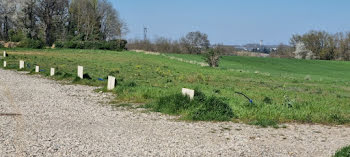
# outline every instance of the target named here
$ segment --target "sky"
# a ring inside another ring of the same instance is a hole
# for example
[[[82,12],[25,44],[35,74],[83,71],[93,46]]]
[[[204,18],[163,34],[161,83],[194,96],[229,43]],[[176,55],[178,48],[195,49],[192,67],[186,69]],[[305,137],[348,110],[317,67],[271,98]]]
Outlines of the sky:
[[[177,39],[192,31],[200,31],[207,34],[212,44],[240,45],[250,43],[257,43],[261,40],[268,45],[281,43],[288,44],[290,37],[294,34],[302,34],[312,30],[323,30],[332,33],[350,31],[350,0],[110,0],[118,11],[121,18],[128,24],[129,32],[126,37],[128,39],[143,39],[143,28],[145,25],[148,29],[148,37],[152,40],[158,37],[166,37],[172,39]]]

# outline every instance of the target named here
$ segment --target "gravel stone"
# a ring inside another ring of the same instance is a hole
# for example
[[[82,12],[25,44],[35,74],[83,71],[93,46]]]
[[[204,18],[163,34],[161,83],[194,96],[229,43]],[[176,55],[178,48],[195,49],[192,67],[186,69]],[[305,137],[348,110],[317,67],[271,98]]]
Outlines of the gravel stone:
[[[189,122],[179,121],[176,117],[164,115],[158,113],[144,112],[138,109],[113,108],[107,104],[113,97],[111,94],[92,92],[97,88],[78,85],[67,85],[35,75],[28,75],[18,72],[0,69],[0,113],[10,113],[21,114],[16,116],[0,116],[0,156],[87,156],[293,156],[298,157],[307,156],[324,157],[333,155],[338,149],[350,144],[350,126],[331,126],[300,124],[286,124],[287,128],[276,129],[272,128],[265,128],[230,122],[215,123],[211,122]]]

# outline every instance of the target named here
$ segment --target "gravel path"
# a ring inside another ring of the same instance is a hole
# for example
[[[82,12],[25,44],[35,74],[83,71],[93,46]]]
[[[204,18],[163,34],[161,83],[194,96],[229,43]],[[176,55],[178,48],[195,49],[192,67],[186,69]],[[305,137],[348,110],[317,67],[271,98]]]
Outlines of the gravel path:
[[[328,126],[291,124],[285,129],[262,128],[229,122],[221,123],[200,122],[194,123],[178,121],[173,117],[131,109],[120,108],[114,109],[105,103],[112,97],[106,94],[93,92],[93,87],[59,84],[52,80],[45,79],[38,76],[32,76],[0,69],[0,156],[137,156],[297,156],[318,156],[331,156],[337,149],[350,144],[350,127],[340,126],[334,127]]]

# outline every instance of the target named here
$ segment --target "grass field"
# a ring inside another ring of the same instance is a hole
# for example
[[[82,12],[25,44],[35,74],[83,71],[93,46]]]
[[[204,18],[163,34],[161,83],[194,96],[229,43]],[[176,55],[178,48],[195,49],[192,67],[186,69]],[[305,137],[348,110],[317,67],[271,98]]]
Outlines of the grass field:
[[[223,57],[219,68],[211,68],[183,62],[159,55],[150,55],[128,51],[123,52],[92,50],[50,49],[43,50],[21,49],[8,49],[9,57],[5,58],[9,69],[17,69],[20,58],[30,65],[29,71],[34,71],[34,65],[39,65],[42,70],[46,70],[41,73],[48,76],[50,67],[56,68],[57,74],[53,79],[64,79],[75,83],[96,86],[106,86],[106,81],[98,80],[110,74],[116,76],[118,83],[117,87],[113,92],[117,95],[114,102],[121,103],[150,103],[156,101],[162,96],[181,92],[181,88],[185,87],[200,90],[207,95],[213,95],[224,99],[232,108],[235,116],[232,120],[265,126],[288,122],[334,124],[350,124],[350,62],[332,61],[313,61],[289,59],[261,58],[229,56]],[[84,72],[90,75],[92,80],[76,80],[76,74],[78,64],[84,66]],[[197,55],[165,54],[169,56],[202,62],[202,57]],[[234,92],[242,92],[252,99],[254,103],[250,104],[248,100]]]

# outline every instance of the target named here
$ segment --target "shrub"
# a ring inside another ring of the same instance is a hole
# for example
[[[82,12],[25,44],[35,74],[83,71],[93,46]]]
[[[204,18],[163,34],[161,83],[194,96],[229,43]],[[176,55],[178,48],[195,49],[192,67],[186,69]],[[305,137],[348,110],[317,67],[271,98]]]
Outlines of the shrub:
[[[145,106],[151,108],[155,111],[173,115],[182,115],[184,119],[199,121],[227,121],[233,118],[234,114],[231,107],[220,99],[216,97],[212,96],[208,98],[204,94],[197,90],[194,99],[190,101],[190,98],[179,93],[166,96],[159,98],[159,100],[154,103]]]
[[[204,54],[205,60],[211,68],[212,67],[218,67],[219,65],[219,61],[221,57],[221,55],[223,52],[222,48],[220,47],[222,46],[217,46],[214,48],[207,49],[209,50]]]
[[[44,41],[40,40],[28,39],[24,39],[26,40],[21,41],[19,45],[17,46],[19,47],[26,48],[41,49],[45,47],[45,45]]]
[[[76,41],[75,48],[78,49],[85,49],[85,42],[81,41],[77,42]]]
[[[80,49],[97,49],[108,50],[112,50],[121,51],[126,49],[125,46],[126,48],[127,41],[125,40],[114,40],[110,41],[72,41],[60,42],[56,42],[56,47],[61,48]]]
[[[57,41],[54,43],[56,48],[64,48],[64,43],[60,41]]]
[[[9,32],[9,38],[11,42],[20,42],[24,37],[23,33],[21,32],[23,31],[18,31],[11,29]]]
[[[63,43],[64,46],[62,47],[66,48],[75,49],[77,46],[77,42],[75,41],[68,41]]]
[[[215,97],[210,97],[207,99],[202,103],[198,105],[200,106],[191,111],[189,115],[187,117],[192,120],[198,120],[203,121],[207,120],[226,121],[231,119],[234,115],[232,109],[229,105],[225,103],[221,100]]]

